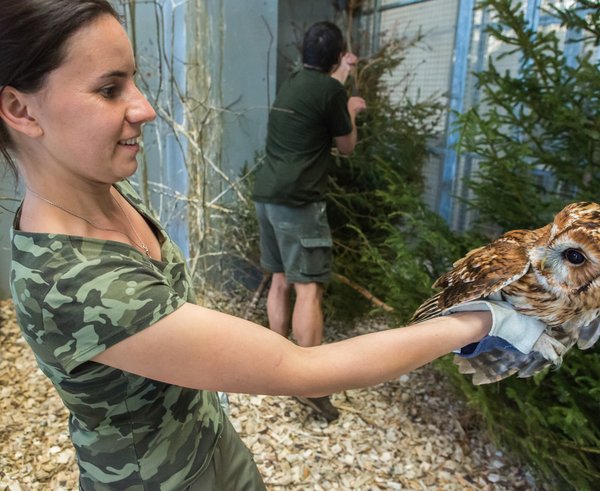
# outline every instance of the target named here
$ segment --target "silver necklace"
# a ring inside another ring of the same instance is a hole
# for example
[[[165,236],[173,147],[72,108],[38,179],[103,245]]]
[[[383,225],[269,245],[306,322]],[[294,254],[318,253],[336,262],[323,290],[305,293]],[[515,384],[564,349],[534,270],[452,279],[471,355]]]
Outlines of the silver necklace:
[[[126,233],[116,229],[102,227],[98,226],[85,217],[81,216],[62,206],[40,195],[27,187],[27,190],[32,194],[41,200],[87,223],[98,230],[109,231],[118,233],[124,236],[134,245],[141,248],[146,256],[150,257],[150,253],[148,248],[141,238],[128,216],[116,198],[111,194],[112,199],[118,207],[128,223],[130,228],[134,233],[139,243],[137,243]]]

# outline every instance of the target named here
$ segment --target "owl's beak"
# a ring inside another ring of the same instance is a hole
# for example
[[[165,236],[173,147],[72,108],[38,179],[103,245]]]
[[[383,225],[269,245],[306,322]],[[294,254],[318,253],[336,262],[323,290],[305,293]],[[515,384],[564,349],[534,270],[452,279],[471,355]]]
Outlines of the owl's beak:
[[[540,270],[542,271],[544,270],[547,258],[547,256],[545,255],[541,258],[540,265]]]

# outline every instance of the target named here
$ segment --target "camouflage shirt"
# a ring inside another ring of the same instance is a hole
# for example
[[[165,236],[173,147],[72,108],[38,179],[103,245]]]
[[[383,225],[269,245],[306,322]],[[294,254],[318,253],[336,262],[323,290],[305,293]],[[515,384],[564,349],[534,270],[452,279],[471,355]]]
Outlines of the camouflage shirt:
[[[162,262],[151,259],[124,243],[56,234],[27,233],[18,230],[19,211],[11,231],[12,247],[11,290],[23,336],[31,347],[42,371],[53,382],[69,412],[69,429],[78,459],[81,489],[98,491],[109,490],[181,490],[196,477],[208,463],[222,428],[222,413],[216,393],[188,389],[151,380],[90,361],[94,356],[165,317],[187,302],[195,301],[190,279],[182,254],[146,209],[127,181],[115,186],[146,218],[155,228],[161,242]]]

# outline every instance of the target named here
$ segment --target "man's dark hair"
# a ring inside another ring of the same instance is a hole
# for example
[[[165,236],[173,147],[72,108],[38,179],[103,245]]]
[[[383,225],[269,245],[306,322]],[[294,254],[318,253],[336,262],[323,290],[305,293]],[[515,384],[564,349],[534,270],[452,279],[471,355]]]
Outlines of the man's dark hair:
[[[315,24],[308,29],[304,36],[302,50],[302,60],[304,64],[314,67],[324,72],[330,72],[335,65],[339,63],[340,55],[345,51],[344,39],[341,31],[337,25],[327,21],[323,21]]]

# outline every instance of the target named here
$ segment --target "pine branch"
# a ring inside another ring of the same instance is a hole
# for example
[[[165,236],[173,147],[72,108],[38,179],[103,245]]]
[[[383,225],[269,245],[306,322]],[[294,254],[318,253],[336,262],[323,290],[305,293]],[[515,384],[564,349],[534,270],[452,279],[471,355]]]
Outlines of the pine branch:
[[[338,273],[332,273],[333,278],[346,285],[353,289],[372,303],[379,308],[380,308],[387,312],[394,312],[394,308],[379,299],[365,288],[346,277]]]

